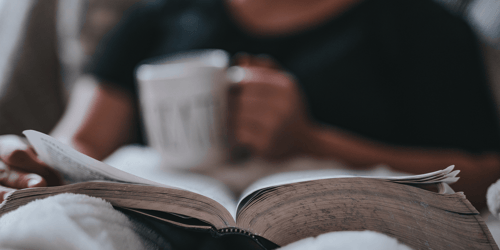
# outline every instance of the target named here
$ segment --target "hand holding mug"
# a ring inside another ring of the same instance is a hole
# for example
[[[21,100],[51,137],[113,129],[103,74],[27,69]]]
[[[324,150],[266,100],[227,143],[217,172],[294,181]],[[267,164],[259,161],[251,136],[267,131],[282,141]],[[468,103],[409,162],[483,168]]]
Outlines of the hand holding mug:
[[[271,160],[277,160],[299,154],[309,128],[309,121],[303,99],[294,77],[279,68],[273,60],[267,57],[253,57],[245,55],[237,58],[237,63],[244,71],[244,75],[230,95],[229,126],[232,131],[236,144],[248,147],[253,155]]]

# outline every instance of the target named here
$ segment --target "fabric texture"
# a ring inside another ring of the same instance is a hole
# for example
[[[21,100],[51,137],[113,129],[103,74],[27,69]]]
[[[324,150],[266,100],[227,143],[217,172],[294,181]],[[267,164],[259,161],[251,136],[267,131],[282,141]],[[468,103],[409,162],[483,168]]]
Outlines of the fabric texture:
[[[301,249],[316,250],[359,250],[363,249],[378,250],[411,250],[411,248],[403,244],[399,243],[396,239],[380,233],[372,231],[343,231],[341,232],[333,232],[322,234],[316,237],[312,237],[301,240],[280,248],[282,250],[297,250]]]
[[[171,0],[167,1],[145,1],[135,6],[121,23],[103,40],[88,70],[103,82],[114,84],[135,94],[134,71],[137,65],[147,59],[191,50],[213,48],[223,49],[234,55],[239,52],[254,54],[268,54],[298,79],[300,89],[304,93],[310,115],[315,121],[337,127],[367,138],[395,145],[417,147],[457,149],[476,153],[500,150],[500,138],[496,111],[488,85],[480,51],[474,34],[467,23],[431,0],[412,0],[408,1],[386,0],[363,1],[345,13],[311,29],[291,34],[269,37],[256,36],[241,29],[228,12],[222,1],[209,1],[197,0],[185,1]]]
[[[107,202],[101,199],[78,194],[62,194],[44,199],[34,201],[11,212],[6,214],[0,218],[0,249],[138,249],[169,249],[169,247],[155,232],[139,223],[134,223],[125,215],[117,211]]]
[[[488,208],[491,214],[497,218],[500,218],[500,180],[497,181],[497,182],[493,184],[488,188],[487,195],[487,202]]]

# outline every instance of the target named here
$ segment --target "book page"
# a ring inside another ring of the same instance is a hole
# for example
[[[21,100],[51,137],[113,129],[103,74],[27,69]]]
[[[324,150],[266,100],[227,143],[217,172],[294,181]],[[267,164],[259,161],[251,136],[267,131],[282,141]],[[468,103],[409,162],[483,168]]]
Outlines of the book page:
[[[83,154],[51,137],[45,134],[32,130],[28,130],[23,132],[37,153],[40,160],[41,160],[61,173],[64,179],[72,183],[98,180],[119,182],[134,183],[181,189],[193,192],[208,197],[224,206],[235,218],[236,208],[236,202],[234,197],[230,191],[221,183],[216,180],[207,177],[191,174],[171,173],[158,171],[143,171],[140,166],[123,171]]]
[[[369,171],[343,170],[333,169],[305,171],[300,171],[281,173],[273,175],[260,179],[248,187],[241,195],[237,207],[239,208],[245,204],[241,204],[243,200],[253,193],[263,189],[283,185],[300,182],[336,178],[351,178],[355,177],[381,179],[388,180],[398,183],[422,185],[427,184],[448,183],[448,184],[456,182],[459,178],[455,176],[460,172],[457,170],[453,172],[454,166],[453,164],[445,169],[429,173],[417,175],[393,176],[369,176],[363,174],[369,174]]]
[[[116,168],[146,179],[159,183],[163,183],[199,194],[212,199],[216,201],[227,209],[234,218],[236,214],[236,202],[237,200],[235,196],[226,185],[219,181],[207,176],[187,172],[175,171],[166,171],[156,166],[137,166],[133,167],[129,165],[125,166],[116,166]]]
[[[443,195],[407,185],[403,185],[386,180],[356,177],[358,178],[346,178],[326,179],[295,183],[291,185],[284,185],[263,190],[261,194],[254,197],[254,201],[239,211],[237,224],[239,228],[247,229],[281,246],[286,245],[299,239],[316,236],[325,232],[344,231],[355,231],[372,230],[390,235],[416,249],[498,249],[482,222],[478,212],[465,198],[462,194]]]
[[[149,180],[141,178],[114,168],[104,163],[83,154],[47,135],[33,130],[28,130],[23,132],[37,153],[40,160],[60,172],[65,180],[70,183],[81,182],[96,180],[136,183],[152,185],[156,185],[160,184]]]

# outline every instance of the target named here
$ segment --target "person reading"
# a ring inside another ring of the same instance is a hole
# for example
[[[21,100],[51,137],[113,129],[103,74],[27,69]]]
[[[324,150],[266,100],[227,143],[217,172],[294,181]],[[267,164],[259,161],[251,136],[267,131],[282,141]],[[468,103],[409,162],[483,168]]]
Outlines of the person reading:
[[[396,170],[411,173],[431,172],[453,164],[462,171],[461,179],[453,188],[464,192],[470,201],[480,209],[484,205],[486,188],[500,177],[500,138],[497,115],[488,87],[481,56],[474,34],[465,22],[430,0],[367,0],[313,1],[297,0],[148,1],[136,6],[102,43],[89,67],[89,72],[99,79],[100,83],[90,111],[72,140],[73,147],[99,161],[123,145],[140,139],[134,69],[143,60],[156,56],[197,49],[217,48],[228,51],[247,74],[231,94],[232,109],[229,115],[233,144],[246,146],[253,156],[276,161],[304,155],[319,159],[334,159],[350,167],[361,169],[382,163]],[[33,152],[23,144],[10,145],[3,139],[0,143],[1,160],[11,170],[0,179],[0,194],[6,194],[15,189],[60,184],[56,173],[40,173],[36,165],[44,163],[29,157],[20,159],[8,158],[19,147],[33,157]]]

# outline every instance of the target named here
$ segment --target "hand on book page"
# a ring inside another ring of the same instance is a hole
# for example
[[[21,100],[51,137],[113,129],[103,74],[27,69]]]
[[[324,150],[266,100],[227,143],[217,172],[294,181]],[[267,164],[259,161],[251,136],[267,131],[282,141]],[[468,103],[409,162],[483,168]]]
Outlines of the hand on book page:
[[[39,160],[32,148],[21,138],[15,135],[4,135],[0,137],[0,203],[10,193],[18,189],[60,185],[62,181],[58,173],[43,162]]]
[[[50,167],[38,158],[35,152],[22,138],[15,135],[4,135],[0,137],[0,160],[7,165],[9,170],[24,173],[32,173],[42,177],[48,186],[59,185],[63,183],[59,173]]]
[[[51,137],[42,133],[32,130],[24,131],[24,133],[42,160],[62,174],[65,180],[72,182],[81,182],[98,180],[105,181],[136,183],[164,187],[177,188],[187,190],[204,196],[214,200],[222,205],[234,216],[236,212],[236,201],[233,194],[221,183],[211,178],[198,175],[167,172],[164,172],[159,169],[147,169],[137,166],[134,168],[129,168],[124,171],[113,167],[94,159],[79,152]]]
[[[228,187],[221,182],[213,178],[204,175],[187,172],[165,170],[156,165],[142,165],[139,167],[136,165],[115,165],[116,168],[145,179],[190,191],[212,199],[216,201],[226,208],[234,217],[236,213],[236,196],[230,191]],[[129,154],[133,154],[132,148],[124,151]]]
[[[38,155],[39,158],[48,165],[58,171],[62,176],[65,181],[71,183],[78,182],[99,180],[104,181],[109,181],[128,182],[155,185],[156,183],[116,169],[104,163],[85,155],[47,135],[33,130],[27,130],[22,133],[24,133]]]

